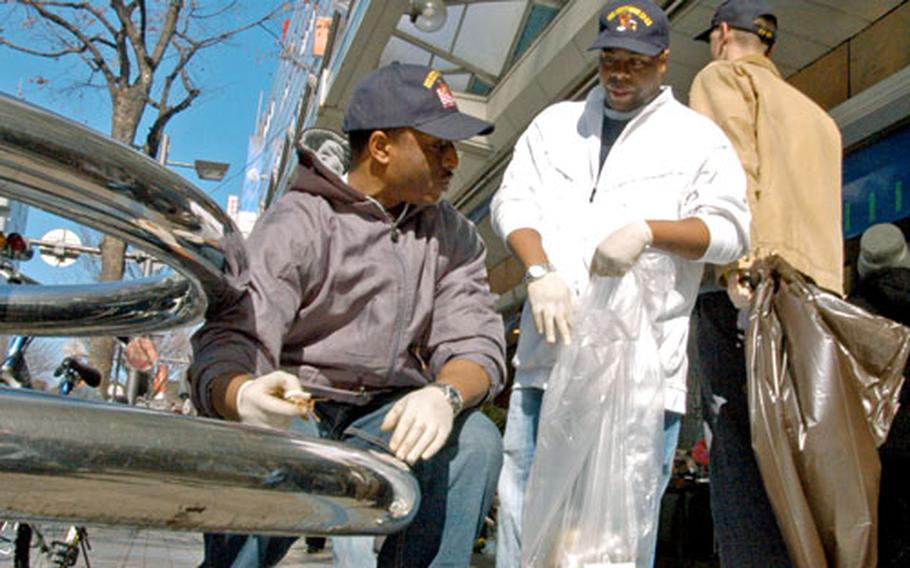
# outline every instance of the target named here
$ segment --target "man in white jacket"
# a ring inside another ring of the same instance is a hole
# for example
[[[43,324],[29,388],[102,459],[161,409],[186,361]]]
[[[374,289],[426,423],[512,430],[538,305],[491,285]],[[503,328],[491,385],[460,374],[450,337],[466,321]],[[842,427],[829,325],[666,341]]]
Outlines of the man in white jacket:
[[[534,453],[541,400],[556,357],[556,339],[570,343],[572,314],[576,301],[592,276],[616,277],[627,272],[647,247],[669,253],[676,268],[675,282],[660,318],[660,349],[666,400],[664,482],[668,481],[686,397],[686,346],[689,321],[705,263],[724,263],[740,257],[748,248],[749,220],[743,169],[729,141],[716,125],[676,101],[669,87],[660,86],[669,58],[669,22],[660,8],[650,0],[628,0],[609,3],[601,13],[599,34],[591,49],[600,51],[599,82],[584,101],[555,103],[536,117],[517,143],[501,187],[491,202],[494,228],[526,267],[528,298],[522,314],[520,339],[514,363],[516,370],[504,440],[505,458],[498,488],[500,501],[497,553],[497,567],[520,566],[522,501]]]

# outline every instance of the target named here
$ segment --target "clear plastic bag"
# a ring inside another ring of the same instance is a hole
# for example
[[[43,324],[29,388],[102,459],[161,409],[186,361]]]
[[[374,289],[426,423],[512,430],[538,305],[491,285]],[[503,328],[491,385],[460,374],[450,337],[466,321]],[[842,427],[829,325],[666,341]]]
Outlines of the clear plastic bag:
[[[525,499],[523,514],[523,565],[572,568],[617,566],[647,568],[652,565],[659,509],[659,490],[663,450],[664,407],[662,378],[655,318],[659,315],[668,291],[674,286],[673,260],[660,253],[645,253],[624,278],[596,278],[581,300],[571,345],[562,348],[547,387],[540,418],[537,447]]]

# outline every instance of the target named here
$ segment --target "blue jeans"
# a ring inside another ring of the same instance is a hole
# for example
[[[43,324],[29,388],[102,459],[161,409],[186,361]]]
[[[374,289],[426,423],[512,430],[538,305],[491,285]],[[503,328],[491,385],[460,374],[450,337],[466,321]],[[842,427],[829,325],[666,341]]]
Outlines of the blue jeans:
[[[409,567],[464,567],[469,565],[475,539],[489,510],[502,462],[502,442],[496,426],[480,412],[468,410],[457,417],[448,442],[431,460],[417,462],[412,469],[421,490],[421,501],[416,516],[407,528],[386,538],[378,556],[378,566]],[[317,412],[320,417],[319,430],[322,437],[340,440],[359,448],[387,451],[392,433],[380,431],[381,422],[394,403],[406,393],[402,392],[364,407],[331,402],[317,403]],[[251,555],[252,564],[239,564],[240,556],[230,565],[240,568],[271,565],[262,561],[272,561],[279,546],[275,543],[291,539],[276,537],[265,537],[267,545],[260,556]],[[208,537],[206,552],[209,559]]]
[[[535,452],[540,413],[544,391],[538,388],[515,386],[511,395],[503,444],[504,456],[502,471],[498,484],[499,506],[497,520],[496,568],[521,568],[521,524],[524,496]],[[669,482],[681,424],[681,414],[667,412],[665,417],[663,474],[661,494]]]
[[[298,538],[278,536],[229,534],[205,534],[204,538],[205,548],[205,559],[202,567],[234,567],[238,568],[275,566],[283,558]],[[374,536],[342,536],[332,538],[332,550],[334,565],[340,568],[376,568],[376,555],[373,550]],[[295,418],[291,426],[292,431],[319,438],[320,434],[315,421]]]

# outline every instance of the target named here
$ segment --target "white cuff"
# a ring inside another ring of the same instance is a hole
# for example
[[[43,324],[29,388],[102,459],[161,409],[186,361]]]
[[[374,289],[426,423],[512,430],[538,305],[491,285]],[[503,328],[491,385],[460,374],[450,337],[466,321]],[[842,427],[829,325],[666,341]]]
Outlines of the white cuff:
[[[696,215],[696,217],[704,222],[709,232],[709,244],[703,256],[697,261],[707,263],[723,265],[733,261],[745,255],[748,250],[748,235],[741,235],[734,223],[719,215]]]

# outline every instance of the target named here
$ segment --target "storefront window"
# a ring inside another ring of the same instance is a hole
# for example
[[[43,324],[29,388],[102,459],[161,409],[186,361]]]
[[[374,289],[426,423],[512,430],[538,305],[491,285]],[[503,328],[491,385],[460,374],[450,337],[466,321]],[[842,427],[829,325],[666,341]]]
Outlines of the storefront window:
[[[868,227],[877,223],[894,222],[910,215],[910,195],[906,185],[910,178],[910,123],[889,135],[847,156],[844,161],[843,174],[843,225],[845,238],[849,239],[859,235]]]

